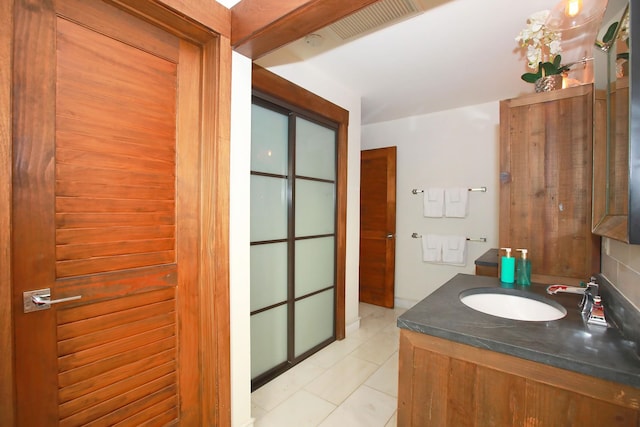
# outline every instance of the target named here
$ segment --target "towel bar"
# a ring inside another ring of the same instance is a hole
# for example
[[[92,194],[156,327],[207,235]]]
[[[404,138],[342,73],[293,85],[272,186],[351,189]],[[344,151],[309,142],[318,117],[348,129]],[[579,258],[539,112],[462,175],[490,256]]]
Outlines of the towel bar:
[[[479,187],[477,188],[469,188],[468,191],[473,192],[485,192],[487,191],[487,187]],[[423,190],[413,189],[412,192],[414,194],[422,193],[425,191]]]
[[[481,237],[479,238],[466,238],[467,241],[478,242],[485,242],[487,241],[486,237]],[[417,233],[413,232],[411,237],[414,238],[421,238],[422,236]]]

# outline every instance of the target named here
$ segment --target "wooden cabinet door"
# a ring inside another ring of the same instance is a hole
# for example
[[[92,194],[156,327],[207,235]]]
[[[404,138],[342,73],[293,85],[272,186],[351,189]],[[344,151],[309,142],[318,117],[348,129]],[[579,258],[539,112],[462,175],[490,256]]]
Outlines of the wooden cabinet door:
[[[570,278],[583,281],[599,271],[599,237],[591,234],[593,129],[593,99],[592,84],[502,101],[500,105],[501,136],[500,147],[500,220],[499,239],[501,247],[524,248],[529,250],[534,279],[542,282]]]
[[[218,318],[219,336],[226,337],[224,312],[212,314],[213,290],[201,289],[200,271],[206,272],[208,258],[201,255],[201,186],[201,166],[202,133],[211,137],[206,146],[218,144],[211,123],[203,123],[205,105],[209,107],[203,68],[212,64],[203,47],[151,22],[101,1],[62,0],[52,1],[15,1],[14,65],[12,251],[15,354],[16,424],[20,426],[135,425],[212,425],[205,415],[225,408],[210,409],[219,402],[210,365],[216,363],[213,342],[218,332],[202,319]],[[52,300],[80,296],[82,298],[24,311],[24,301],[33,306],[27,292],[48,288]],[[222,266],[226,255],[221,249],[215,261]],[[161,9],[157,18],[169,16],[166,9]],[[154,7],[147,3],[145,13],[153,13]],[[212,167],[218,160],[206,159]],[[202,208],[208,213],[216,206]],[[224,348],[224,338],[217,342]]]

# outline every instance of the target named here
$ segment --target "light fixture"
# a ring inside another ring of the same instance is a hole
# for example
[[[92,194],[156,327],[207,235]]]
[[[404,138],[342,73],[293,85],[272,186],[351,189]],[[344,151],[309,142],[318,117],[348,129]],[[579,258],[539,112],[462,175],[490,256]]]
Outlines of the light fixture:
[[[566,1],[565,10],[565,15],[572,18],[578,15],[582,10],[582,0],[568,0]]]
[[[562,64],[577,63],[592,59],[592,49],[595,43],[596,35],[599,30],[607,4],[607,0],[562,0],[552,9],[546,24],[549,28],[560,33],[561,56]],[[569,77],[583,83],[593,82],[593,67],[591,63],[585,62],[583,67],[573,67],[569,73]],[[574,84],[566,82],[570,85]]]
[[[558,31],[565,31],[580,27],[587,26],[593,22],[601,20],[607,4],[607,0],[562,0],[552,9],[549,17],[547,23],[549,27]]]
[[[313,47],[318,47],[322,45],[323,43],[324,39],[320,34],[316,34],[314,33],[306,36],[305,35],[304,41],[309,45]]]

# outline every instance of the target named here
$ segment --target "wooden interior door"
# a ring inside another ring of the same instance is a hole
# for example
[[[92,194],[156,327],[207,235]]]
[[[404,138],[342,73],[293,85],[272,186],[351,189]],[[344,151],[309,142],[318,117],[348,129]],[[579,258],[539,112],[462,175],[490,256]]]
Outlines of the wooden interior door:
[[[210,361],[200,362],[202,306],[198,298],[200,259],[200,155],[203,53],[201,47],[106,3],[97,1],[63,0],[52,2],[15,2],[14,63],[12,249],[17,426],[134,425],[204,425],[198,398],[213,391],[201,389],[203,368]],[[53,304],[48,308],[25,313],[22,305],[33,305],[25,292],[49,288],[52,300],[80,296],[79,300]]]
[[[396,208],[396,146],[377,149],[361,151],[360,227],[360,238],[359,289],[360,301],[389,308],[394,307],[395,255]]]

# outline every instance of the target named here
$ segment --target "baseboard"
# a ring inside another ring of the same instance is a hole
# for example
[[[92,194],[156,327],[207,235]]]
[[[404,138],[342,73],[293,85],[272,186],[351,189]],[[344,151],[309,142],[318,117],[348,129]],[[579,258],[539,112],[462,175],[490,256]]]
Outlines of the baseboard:
[[[345,326],[345,336],[347,336],[351,333],[355,332],[356,331],[360,328],[360,317],[358,317],[355,321]]]
[[[248,421],[240,426],[238,427],[254,427],[255,418],[250,418]]]

